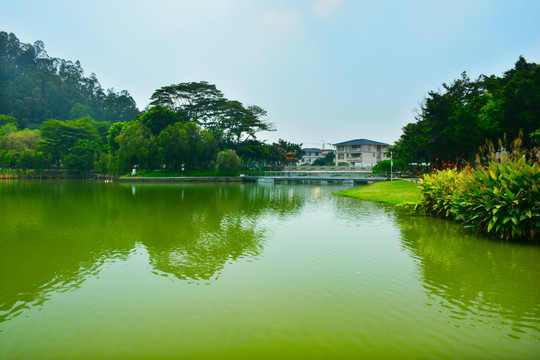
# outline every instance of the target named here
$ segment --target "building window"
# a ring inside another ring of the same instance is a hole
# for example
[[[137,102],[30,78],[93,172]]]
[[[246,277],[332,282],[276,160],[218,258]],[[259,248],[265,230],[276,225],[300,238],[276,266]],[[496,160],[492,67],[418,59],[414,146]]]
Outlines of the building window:
[[[362,145],[362,149],[365,150],[369,151],[370,149],[370,145]]]
[[[338,158],[339,160],[343,160],[344,158],[344,154],[338,154]]]

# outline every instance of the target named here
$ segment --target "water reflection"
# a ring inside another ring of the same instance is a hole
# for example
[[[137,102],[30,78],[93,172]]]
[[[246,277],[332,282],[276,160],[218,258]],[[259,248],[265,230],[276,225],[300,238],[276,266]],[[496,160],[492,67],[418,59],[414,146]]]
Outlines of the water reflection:
[[[425,217],[413,217],[397,213],[396,218],[400,226],[403,246],[418,262],[424,286],[431,302],[441,304],[449,310],[453,319],[480,321],[487,318],[498,318],[501,314],[507,323],[498,325],[510,325],[513,331],[508,336],[517,337],[528,328],[540,331],[540,247],[523,244],[512,244],[496,241],[481,236],[477,237],[453,222]]]
[[[82,182],[45,182],[0,182],[0,226],[2,233],[0,246],[0,322],[19,314],[26,308],[40,305],[47,300],[52,292],[75,290],[88,276],[96,273],[105,262],[126,259],[138,244],[144,245],[150,257],[150,265],[156,273],[194,281],[216,279],[226,263],[245,257],[256,257],[261,253],[267,229],[261,220],[268,218],[278,221],[283,216],[294,216],[303,205],[303,197],[285,187],[261,187],[246,185],[135,185],[101,184]]]

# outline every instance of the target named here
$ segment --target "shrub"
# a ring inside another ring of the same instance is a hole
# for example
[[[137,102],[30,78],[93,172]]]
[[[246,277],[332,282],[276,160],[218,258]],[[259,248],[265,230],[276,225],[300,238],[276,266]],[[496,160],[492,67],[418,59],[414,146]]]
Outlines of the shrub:
[[[540,224],[540,169],[537,163],[528,164],[524,155],[520,157],[504,159],[502,163],[491,160],[487,166],[472,171],[468,176],[464,177],[460,189],[456,194],[453,210],[457,219],[462,221],[471,227],[477,228],[505,239],[538,239]]]
[[[466,169],[460,172],[449,169],[425,175],[421,181],[421,200],[415,210],[420,210],[433,215],[451,218],[461,221],[468,227],[474,228],[506,240],[519,239],[540,240],[540,168],[536,160],[537,154],[520,150],[518,138],[510,147],[509,151],[495,151],[495,147],[490,143],[477,158],[477,169]]]
[[[420,182],[421,199],[419,205],[421,207],[428,213],[436,216],[454,218],[455,216],[455,211],[453,210],[454,198],[455,195],[458,190],[460,180],[464,175],[466,173],[461,173],[456,169],[445,169],[447,170],[437,171],[431,174],[425,174]]]
[[[241,164],[241,159],[234,150],[229,149],[229,150],[222,151],[218,153],[216,161],[216,172],[222,175],[237,175]]]

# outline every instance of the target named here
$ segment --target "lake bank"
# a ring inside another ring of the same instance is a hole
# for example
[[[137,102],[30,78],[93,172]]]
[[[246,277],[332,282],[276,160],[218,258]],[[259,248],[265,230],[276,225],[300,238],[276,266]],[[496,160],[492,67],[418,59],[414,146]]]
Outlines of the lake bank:
[[[397,180],[393,181],[380,182],[367,186],[357,187],[352,189],[342,190],[336,193],[335,195],[355,198],[361,200],[367,200],[386,203],[394,205],[404,202],[418,202],[420,199],[420,189],[413,181],[403,180]]]

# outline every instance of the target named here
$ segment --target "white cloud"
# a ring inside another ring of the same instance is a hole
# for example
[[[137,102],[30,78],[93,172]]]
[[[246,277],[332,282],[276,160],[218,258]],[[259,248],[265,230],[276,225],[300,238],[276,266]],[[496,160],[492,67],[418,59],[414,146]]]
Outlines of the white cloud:
[[[343,4],[345,0],[320,0],[311,5],[311,9],[315,17],[319,18],[323,18],[327,17],[331,15]]]
[[[258,18],[256,22],[256,27],[264,32],[282,35],[286,34],[297,33],[301,28],[301,16],[295,9],[291,9],[285,13],[283,13],[276,11],[270,11],[265,13]]]

